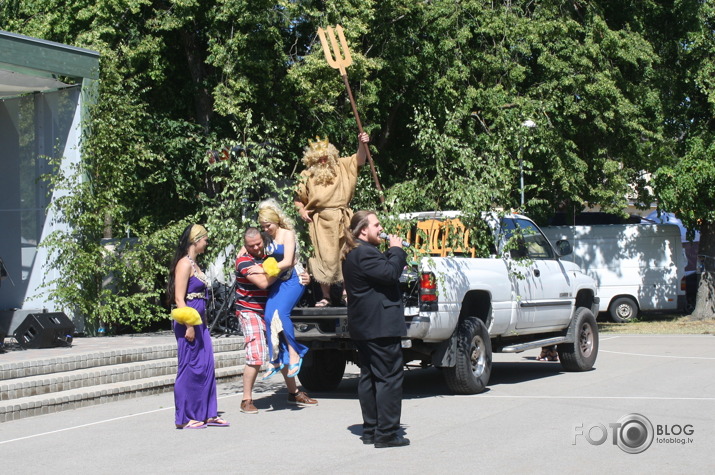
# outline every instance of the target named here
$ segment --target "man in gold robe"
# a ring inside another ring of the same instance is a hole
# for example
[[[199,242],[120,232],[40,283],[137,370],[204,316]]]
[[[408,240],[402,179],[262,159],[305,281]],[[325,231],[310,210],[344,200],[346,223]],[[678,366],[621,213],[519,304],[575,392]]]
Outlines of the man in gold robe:
[[[359,168],[366,163],[366,148],[369,141],[369,135],[361,132],[358,136],[359,143],[357,152],[349,157],[340,157],[338,150],[326,139],[310,141],[304,152],[303,162],[307,168],[300,174],[295,203],[300,216],[308,225],[310,237],[314,250],[314,255],[309,260],[309,267],[314,279],[321,285],[322,299],[316,303],[317,307],[330,306],[330,286],[343,282],[341,267],[340,254],[344,241],[345,228],[349,225],[352,214],[349,204],[354,195]]]

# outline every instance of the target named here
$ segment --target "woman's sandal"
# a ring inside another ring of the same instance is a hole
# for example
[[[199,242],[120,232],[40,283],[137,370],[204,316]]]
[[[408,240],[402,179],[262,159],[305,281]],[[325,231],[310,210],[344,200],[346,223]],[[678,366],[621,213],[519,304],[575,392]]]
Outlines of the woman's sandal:
[[[330,301],[327,299],[324,298],[317,302],[316,301],[315,307],[318,308],[330,307]]]
[[[191,420],[190,421],[182,426],[177,426],[177,429],[205,429],[207,426],[207,424],[201,421]]]
[[[213,418],[209,418],[206,423],[207,426],[222,427],[226,427],[230,426],[230,423],[217,416]]]
[[[262,380],[266,380],[278,373],[284,368],[284,364],[279,365],[281,366],[274,366],[263,376]]]
[[[302,364],[303,360],[302,356],[297,363],[289,365],[289,370],[286,376],[290,378],[297,376],[300,371]]]

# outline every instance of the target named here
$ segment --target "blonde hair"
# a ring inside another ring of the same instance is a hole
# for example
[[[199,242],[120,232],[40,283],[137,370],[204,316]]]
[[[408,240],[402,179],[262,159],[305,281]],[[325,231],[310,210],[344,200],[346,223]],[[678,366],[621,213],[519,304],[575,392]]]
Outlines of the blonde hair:
[[[270,198],[259,203],[258,208],[259,222],[269,222],[277,225],[281,228],[290,230],[294,230],[294,222],[287,216],[286,216],[276,199]]]
[[[345,260],[347,254],[358,246],[356,240],[364,228],[368,226],[368,219],[371,214],[377,216],[377,212],[370,210],[360,210],[354,214],[350,222],[350,228],[344,231],[345,242],[341,250],[341,260]]]

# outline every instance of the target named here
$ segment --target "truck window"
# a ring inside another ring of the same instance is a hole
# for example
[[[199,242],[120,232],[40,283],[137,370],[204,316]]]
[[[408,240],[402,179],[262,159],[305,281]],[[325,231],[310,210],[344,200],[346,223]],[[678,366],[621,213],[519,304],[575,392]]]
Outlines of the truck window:
[[[554,252],[550,244],[536,225],[530,221],[516,218],[515,220],[517,226],[521,232],[521,237],[522,237],[526,252],[526,257],[536,260],[539,259],[554,259]]]
[[[509,250],[511,257],[517,259],[526,258],[534,260],[545,259],[554,259],[554,253],[553,249],[538,227],[528,220],[517,218],[503,218],[501,221],[502,244]]]

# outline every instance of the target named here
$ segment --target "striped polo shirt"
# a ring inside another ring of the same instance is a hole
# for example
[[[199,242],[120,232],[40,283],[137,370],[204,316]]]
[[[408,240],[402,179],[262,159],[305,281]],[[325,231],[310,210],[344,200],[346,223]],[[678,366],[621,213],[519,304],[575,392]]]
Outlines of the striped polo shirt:
[[[235,305],[236,311],[248,310],[256,313],[260,315],[264,314],[268,293],[268,289],[261,289],[250,281],[246,276],[247,269],[254,265],[263,263],[263,259],[255,258],[248,254],[240,255],[236,260],[236,301]]]

